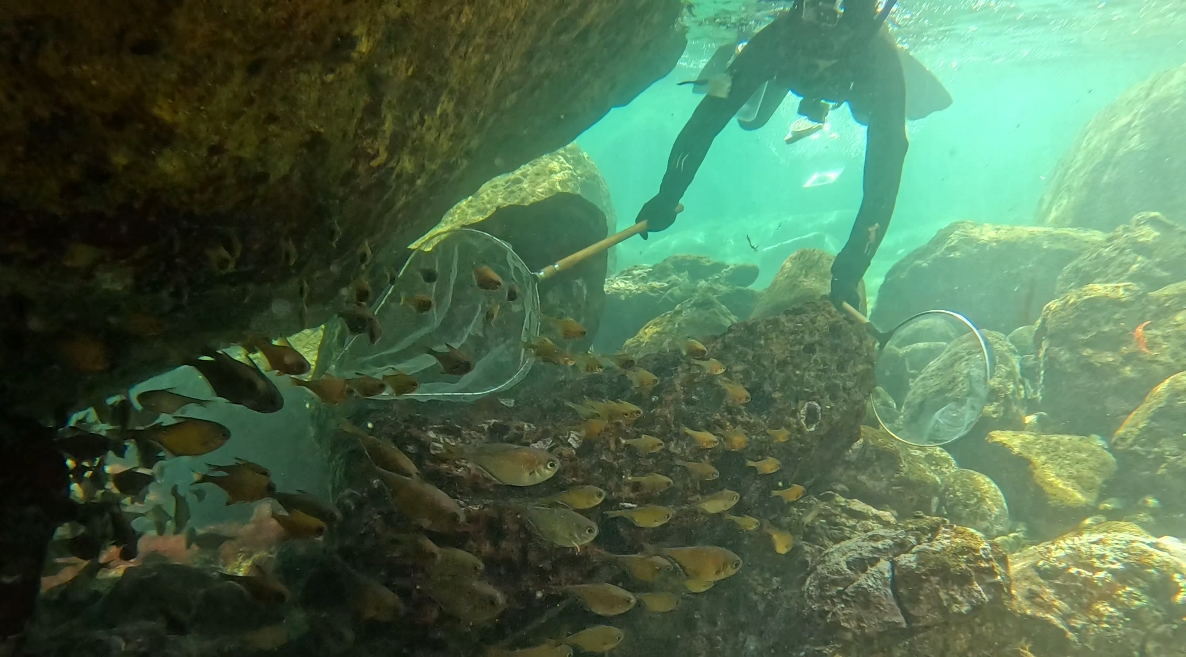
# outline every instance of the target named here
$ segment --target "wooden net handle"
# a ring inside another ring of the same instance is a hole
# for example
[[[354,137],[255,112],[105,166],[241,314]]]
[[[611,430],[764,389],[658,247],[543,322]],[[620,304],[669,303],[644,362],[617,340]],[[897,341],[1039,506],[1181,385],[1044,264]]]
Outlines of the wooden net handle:
[[[641,221],[615,234],[609,236],[570,255],[563,258],[551,265],[547,266],[535,274],[541,280],[545,280],[559,273],[572,268],[592,256],[602,252],[615,245],[637,234],[645,231],[648,225],[646,221]]]

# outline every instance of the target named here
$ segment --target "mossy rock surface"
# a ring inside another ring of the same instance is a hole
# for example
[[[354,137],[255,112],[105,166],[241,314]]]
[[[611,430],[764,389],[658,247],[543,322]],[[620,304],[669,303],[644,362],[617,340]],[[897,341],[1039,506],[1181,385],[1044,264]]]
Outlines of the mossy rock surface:
[[[694,338],[701,341],[724,333],[738,319],[731,311],[713,297],[703,294],[699,294],[682,302],[673,309],[651,320],[623,345],[623,350],[633,355],[640,356],[666,351],[682,352],[687,339]]]
[[[1067,265],[1058,277],[1058,292],[1063,293],[1091,283],[1133,283],[1148,292],[1176,282],[1186,280],[1186,217],[1170,217],[1157,212],[1141,212],[1127,223],[1116,227],[1098,247],[1087,251]]]
[[[829,295],[831,284],[831,266],[834,259],[834,255],[818,249],[801,249],[792,253],[783,263],[771,284],[763,291],[754,310],[754,317],[767,317],[807,301],[818,299]]]
[[[0,327],[6,334],[0,358],[9,372],[0,391],[11,407],[40,414],[81,405],[166,369],[204,347],[240,341],[248,333],[287,336],[332,317],[360,278],[377,288],[406,257],[404,247],[438,222],[447,209],[493,177],[565,145],[614,106],[623,104],[672,68],[684,46],[678,0],[547,5],[529,0],[498,0],[476,8],[464,1],[252,3],[234,2],[134,2],[115,11],[101,3],[20,1],[9,5],[0,21],[0,40],[11,55],[0,64],[0,136],[7,146],[0,155],[0,211],[6,231],[0,267]],[[80,368],[76,358],[60,358],[61,343],[82,340],[98,355]]]
[[[1152,495],[1177,512],[1186,507],[1186,371],[1172,376],[1156,386],[1118,429],[1110,442],[1120,467],[1121,474],[1115,483],[1115,488],[1133,496]]]

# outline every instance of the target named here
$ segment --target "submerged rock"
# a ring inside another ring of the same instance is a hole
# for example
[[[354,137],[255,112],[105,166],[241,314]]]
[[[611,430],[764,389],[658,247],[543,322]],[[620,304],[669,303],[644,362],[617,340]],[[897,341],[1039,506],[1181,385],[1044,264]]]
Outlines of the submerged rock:
[[[605,282],[606,304],[605,316],[596,339],[595,349],[605,352],[615,351],[648,322],[694,296],[703,295],[714,297],[739,319],[749,319],[759,293],[749,288],[758,275],[757,267],[746,264],[728,264],[693,255],[672,256],[653,266],[641,265],[629,268],[610,278]]]
[[[1181,643],[1173,644],[1175,632],[1180,640],[1182,627],[1182,582],[1186,580],[1186,546],[1174,537],[1153,538],[1133,524],[1108,522],[1011,554],[1012,582],[1017,612],[1040,623],[1052,634],[1048,652],[1035,648],[1033,654],[1081,655],[1085,657],[1114,657],[1120,655],[1180,655]]]
[[[699,292],[693,297],[682,302],[673,309],[651,320],[623,345],[623,350],[636,357],[664,351],[682,351],[684,344],[689,337],[701,340],[723,334],[738,318],[725,306],[713,297]]]
[[[765,317],[773,315],[804,302],[828,296],[831,285],[831,266],[834,259],[834,255],[818,249],[799,249],[792,253],[783,263],[771,284],[762,292],[753,313],[753,317]],[[862,282],[860,289],[863,295],[864,287]]]
[[[1047,537],[1055,536],[1075,526],[1082,519],[1094,513],[1103,488],[1116,471],[1116,460],[1095,438],[1070,435],[1045,435],[1016,431],[994,431],[987,436],[982,456],[976,459],[975,467],[989,475],[999,484],[1015,516],[1027,522],[1036,535]]]
[[[1039,222],[1051,226],[1072,226],[1109,231],[1139,212],[1154,210],[1178,217],[1186,217],[1186,199],[1178,192],[1186,174],[1186,162],[1181,155],[1186,149],[1186,137],[1180,129],[1186,122],[1186,65],[1156,74],[1127,90],[1101,111],[1085,126],[1077,143],[1068,150],[1047,186],[1037,214]]]
[[[1104,236],[1094,231],[988,224],[963,221],[953,223],[942,229],[927,243],[909,254],[890,268],[880,289],[870,318],[886,331],[915,313],[931,309],[948,309],[962,313],[979,327],[1007,333],[1036,319],[1045,303],[1056,296],[1055,282],[1062,269],[1072,260],[1102,244]]]
[[[0,359],[14,375],[4,378],[0,391],[10,408],[47,413],[105,395],[175,364],[207,345],[241,341],[245,334],[288,335],[334,316],[352,282],[369,277],[372,287],[407,256],[404,247],[434,224],[449,207],[492,177],[566,144],[614,106],[623,104],[672,68],[684,46],[678,0],[631,6],[581,3],[558,8],[515,0],[489,3],[479,12],[465,2],[315,3],[296,10],[286,4],[146,3],[113,13],[98,5],[18,3],[2,21],[10,51],[21,55],[0,63],[0,84],[15,92],[0,98],[0,132],[9,146],[0,156],[0,208],[5,218],[5,254],[0,264],[0,331],[22,338],[3,340]],[[62,344],[86,340],[88,359],[61,358]]]
[[[1144,400],[1122,424],[1111,439],[1112,449],[1121,468],[1121,476],[1117,478],[1115,488],[1137,497],[1144,495],[1153,495],[1164,500],[1166,505],[1176,510],[1186,509],[1186,371],[1169,377],[1148,393]]]
[[[1152,291],[1172,283],[1186,280],[1186,225],[1180,217],[1171,218],[1156,212],[1143,212],[1133,217],[1130,222],[1117,227],[1102,244],[1070,262],[1058,277],[1058,288],[1061,294],[1091,283],[1133,283],[1145,291]]]
[[[1086,435],[1110,435],[1139,404],[1148,391],[1171,375],[1186,369],[1186,316],[1180,310],[1186,306],[1186,281],[1166,286],[1154,292],[1144,293],[1134,284],[1091,284],[1071,291],[1046,306],[1036,332],[1041,373],[1041,404],[1053,431]]]

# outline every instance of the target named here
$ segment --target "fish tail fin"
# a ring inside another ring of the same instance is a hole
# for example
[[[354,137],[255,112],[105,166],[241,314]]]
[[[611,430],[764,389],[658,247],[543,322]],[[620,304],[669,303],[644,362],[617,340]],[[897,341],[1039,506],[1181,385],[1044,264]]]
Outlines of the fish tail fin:
[[[192,526],[185,530],[185,547],[187,550],[193,546],[197,538],[197,534],[195,529]]]

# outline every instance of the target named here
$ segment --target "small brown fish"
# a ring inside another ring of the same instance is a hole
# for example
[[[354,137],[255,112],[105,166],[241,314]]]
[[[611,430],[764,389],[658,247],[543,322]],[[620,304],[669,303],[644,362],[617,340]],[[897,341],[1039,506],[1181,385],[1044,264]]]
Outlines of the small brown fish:
[[[295,385],[305,388],[317,396],[325,404],[336,405],[344,402],[349,398],[350,390],[347,380],[328,374],[324,374],[318,379],[306,380],[290,377],[290,381]]]
[[[171,388],[141,392],[136,397],[137,403],[142,407],[151,411],[162,414],[173,415],[186,406],[193,405],[205,406],[209,401],[174,393]]]
[[[708,350],[702,343],[694,339],[688,338],[684,344],[684,353],[689,357],[695,360],[706,360],[708,357]]]
[[[791,432],[787,429],[784,428],[780,429],[771,429],[767,430],[767,434],[771,437],[773,443],[784,443],[790,441]]]
[[[284,492],[276,492],[270,495],[290,513],[299,512],[313,517],[328,525],[338,522],[342,519],[341,513],[332,505],[323,501],[312,495],[303,491],[298,491],[294,493]]]
[[[598,401],[586,399],[580,404],[574,404],[570,402],[565,402],[566,405],[578,412],[582,418],[601,418],[611,422],[618,421],[630,423],[641,417],[643,413],[642,409],[635,405],[624,401]]]
[[[660,554],[674,560],[689,578],[713,582],[727,578],[737,573],[743,565],[741,558],[735,553],[725,548],[716,546],[692,546],[682,547],[663,548],[659,550]]]
[[[773,457],[767,457],[758,461],[746,460],[746,465],[753,468],[760,475],[769,475],[778,472],[781,468],[781,462],[777,459]]]
[[[430,268],[420,268],[418,271],[422,280],[426,283],[435,283],[439,277],[437,270]]]
[[[89,461],[102,457],[110,451],[121,457],[126,453],[126,442],[119,439],[81,430],[71,429],[69,434],[54,440],[54,447],[78,461]]]
[[[575,510],[584,510],[598,506],[606,497],[605,491],[597,486],[587,485],[579,485],[547,498],[543,501],[563,504]]]
[[[610,560],[623,569],[638,581],[653,583],[671,573],[674,569],[672,562],[660,556],[643,554],[623,555],[606,554],[606,558]]]
[[[687,590],[692,593],[702,593],[707,591],[715,585],[716,582],[691,578],[684,581],[684,585]]]
[[[387,391],[386,385],[382,380],[366,375],[362,375],[346,379],[346,385],[355,393],[360,397],[366,398],[373,397],[383,394]]]
[[[698,431],[692,430],[686,427],[682,427],[683,432],[694,440],[699,448],[706,449],[711,449],[717,447],[720,443],[720,439],[715,435],[710,432],[704,431]]]
[[[736,525],[740,529],[744,531],[756,531],[760,526],[762,522],[758,519],[747,515],[737,516],[726,514],[724,517]]]
[[[311,538],[319,538],[324,535],[327,528],[324,522],[313,516],[297,510],[290,511],[286,514],[277,514],[273,509],[271,516],[284,530],[289,537],[298,539]]]
[[[486,265],[482,265],[473,269],[473,274],[476,285],[481,289],[490,291],[502,289],[503,284],[503,280],[492,268]]]
[[[438,547],[437,552],[437,557],[428,569],[428,576],[434,580],[451,579],[458,579],[475,580],[481,576],[485,568],[484,563],[476,556],[464,550],[448,547]]]
[[[155,479],[151,473],[142,472],[133,468],[134,469],[127,469],[111,475],[110,480],[116,489],[120,494],[135,497],[140,495]]]
[[[195,474],[195,484],[210,483],[222,488],[227,494],[226,506],[235,503],[256,501],[270,496],[276,488],[270,479],[270,472],[260,465],[238,458],[236,464],[209,466],[213,472],[220,473],[224,476],[213,477],[208,474]]]
[[[417,295],[406,296],[401,299],[401,304],[407,306],[419,314],[430,312],[435,306],[432,296],[425,294],[415,294]]]
[[[585,353],[574,356],[574,367],[583,372],[591,374],[602,372],[604,368],[600,358],[594,354],[590,353]]]
[[[747,405],[751,400],[751,396],[747,389],[740,384],[730,381],[720,380],[719,383],[725,393],[725,399],[726,403],[736,406]]]
[[[356,303],[368,304],[371,301],[373,292],[369,282],[364,278],[358,278],[353,284],[351,289],[352,297]]]
[[[563,643],[577,648],[582,651],[590,653],[607,653],[620,644],[625,636],[623,631],[615,627],[603,625],[596,625],[577,632],[562,639]]]
[[[401,473],[410,477],[418,477],[420,473],[414,462],[401,450],[390,442],[375,437],[347,422],[343,421],[341,426],[343,430],[358,437],[360,443],[370,460],[378,467],[389,472]]]
[[[545,336],[538,336],[524,345],[528,350],[532,351],[539,360],[553,364],[566,367],[571,365],[575,362],[571,356],[565,352],[557,345]]]
[[[509,302],[514,302],[518,299],[520,295],[519,288],[514,284],[510,284],[507,289],[507,293],[506,300]]]
[[[502,302],[497,302],[490,305],[487,309],[484,318],[485,323],[490,326],[494,326],[498,318],[501,314],[502,308]]]
[[[506,607],[506,599],[502,593],[484,581],[460,579],[429,579],[424,586],[425,592],[449,615],[471,624],[482,624],[493,620],[499,616]]]
[[[690,474],[696,478],[702,480],[709,481],[718,479],[720,475],[719,471],[709,463],[705,462],[692,462],[676,460],[677,464],[687,469]]]
[[[768,523],[763,523],[762,530],[770,536],[775,552],[780,555],[788,553],[793,547],[795,543],[794,536],[789,532],[780,529]]]
[[[595,438],[599,436],[605,431],[608,426],[608,421],[602,418],[595,417],[584,420],[581,427],[583,437],[587,439]]]
[[[349,597],[350,606],[360,621],[373,621],[389,623],[394,621],[405,612],[404,604],[397,595],[388,588],[373,579],[351,571]]]
[[[723,513],[734,507],[740,499],[740,494],[735,491],[727,489],[724,489],[700,498],[694,502],[694,506],[706,513],[711,514]]]
[[[353,335],[366,333],[371,344],[377,343],[382,338],[382,325],[374,314],[365,304],[355,303],[337,314],[343,319],[349,333]]]
[[[235,575],[222,573],[222,577],[239,585],[251,597],[260,603],[269,605],[286,603],[290,596],[289,591],[274,575],[257,564],[253,564],[246,575]]]
[[[664,613],[672,611],[678,607],[680,601],[680,597],[674,593],[666,592],[646,592],[635,595],[640,603],[641,602],[646,610],[653,613]]]
[[[592,541],[599,534],[597,524],[585,517],[569,509],[535,506],[530,506],[521,509],[529,525],[540,537],[549,542],[562,547],[579,547]]]
[[[450,375],[457,376],[462,376],[472,371],[474,366],[473,359],[458,349],[445,343],[446,351],[439,352],[429,348],[425,352],[434,357],[440,365],[443,372]]]
[[[548,318],[549,322],[563,340],[573,340],[583,338],[587,335],[587,331],[584,326],[571,317],[565,317],[560,319]]]
[[[794,502],[803,497],[806,493],[805,487],[799,484],[794,484],[788,488],[780,490],[773,491],[770,496],[779,497],[789,503]]]
[[[311,366],[305,357],[285,340],[278,344],[266,339],[257,339],[248,342],[245,346],[249,351],[258,351],[263,354],[271,370],[287,375],[302,375],[310,372]]]
[[[635,607],[637,600],[631,592],[609,583],[599,583],[564,586],[562,590],[578,598],[589,612],[602,616],[616,616],[627,612]]]
[[[658,377],[649,371],[643,368],[637,367],[626,371],[627,378],[631,381],[635,388],[644,389],[648,389],[656,385],[659,381]]]
[[[175,456],[194,456],[206,454],[219,448],[231,438],[230,431],[224,426],[215,422],[194,418],[177,418],[178,422],[167,425],[156,424],[146,428],[132,431],[130,435],[139,440],[148,440],[156,443]]]
[[[635,358],[629,354],[621,353],[609,357],[610,361],[621,370],[628,370],[633,368],[638,364]]]
[[[221,534],[214,532],[209,532],[199,533],[191,526],[186,532],[185,539],[185,544],[186,550],[196,545],[199,550],[208,551],[218,550],[223,544],[237,537],[234,536]]]
[[[744,431],[738,428],[732,428],[725,434],[724,439],[726,448],[730,451],[740,451],[745,449],[749,445],[749,440]]]
[[[663,450],[665,446],[665,442],[654,436],[644,434],[637,438],[623,440],[622,443],[636,450],[638,453],[643,455],[652,454]]]
[[[186,363],[198,370],[210,385],[216,395],[232,403],[242,405],[256,412],[267,413],[279,411],[283,406],[283,398],[273,382],[254,365],[241,362],[220,351],[212,351],[207,356],[208,360],[200,358],[190,360]]]
[[[178,534],[182,533],[187,525],[190,517],[190,507],[185,495],[180,492],[178,485],[174,484],[169,491],[174,501],[174,509],[173,513],[174,529],[173,533]]]
[[[707,374],[715,376],[723,374],[726,370],[725,366],[719,361],[712,358],[705,360],[694,360],[693,363],[702,368]]]
[[[658,494],[670,488],[674,483],[672,479],[664,475],[657,473],[649,473],[649,474],[638,476],[629,476],[625,480],[629,485],[632,491],[637,494]]]
[[[674,510],[669,507],[658,505],[645,505],[636,508],[616,511],[606,513],[606,517],[610,518],[623,517],[631,521],[636,527],[645,528],[653,528],[661,526],[670,521],[675,514]]]
[[[391,391],[393,395],[398,396],[414,393],[419,387],[419,382],[412,376],[402,372],[397,371],[393,373],[383,376],[382,380],[388,387]]]
[[[378,474],[391,493],[393,503],[399,511],[420,526],[434,531],[447,532],[454,532],[461,526],[465,519],[464,513],[458,503],[438,488],[427,482],[379,469]]]
[[[494,480],[503,484],[523,487],[536,485],[549,479],[556,474],[560,466],[559,460],[548,451],[532,447],[501,443],[484,442],[461,446],[451,447],[446,450],[446,457],[463,458],[469,461]]]

